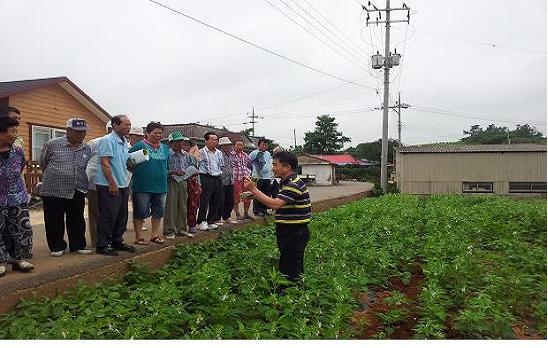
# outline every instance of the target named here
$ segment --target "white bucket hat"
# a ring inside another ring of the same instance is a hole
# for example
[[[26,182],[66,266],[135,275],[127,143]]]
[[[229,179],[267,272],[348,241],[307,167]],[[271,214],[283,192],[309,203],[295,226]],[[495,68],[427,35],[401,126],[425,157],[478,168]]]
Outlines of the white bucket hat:
[[[221,137],[218,144],[221,145],[231,145],[232,143],[228,137]]]
[[[144,134],[142,127],[131,127],[129,134],[132,135],[136,135],[143,136]]]

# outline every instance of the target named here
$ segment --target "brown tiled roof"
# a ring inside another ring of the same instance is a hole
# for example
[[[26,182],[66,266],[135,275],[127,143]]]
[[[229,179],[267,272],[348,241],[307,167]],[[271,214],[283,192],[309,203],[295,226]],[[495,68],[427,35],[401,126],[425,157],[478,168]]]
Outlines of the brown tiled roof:
[[[488,144],[466,145],[437,145],[424,145],[403,147],[396,149],[397,152],[404,153],[461,153],[484,152],[547,152],[547,146],[540,144]]]
[[[194,123],[190,123],[186,124],[176,124],[164,125],[164,133],[166,137],[172,132],[176,131],[180,131],[184,135],[200,143],[205,142],[203,137],[206,132],[214,132],[220,137],[227,136],[233,142],[239,139],[244,140],[244,148],[248,149],[252,149],[256,147],[246,134],[242,132],[234,132],[198,124]]]

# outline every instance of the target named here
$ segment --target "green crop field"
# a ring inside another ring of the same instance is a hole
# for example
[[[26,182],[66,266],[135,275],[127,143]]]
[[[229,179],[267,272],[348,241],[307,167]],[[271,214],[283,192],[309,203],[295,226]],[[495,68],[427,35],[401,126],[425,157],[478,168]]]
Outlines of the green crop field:
[[[81,285],[68,294],[52,299],[35,298],[22,301],[14,312],[0,318],[0,338],[97,338],[248,339],[289,338],[293,339],[338,338],[546,338],[546,200],[515,200],[492,196],[440,195],[426,198],[404,195],[386,195],[379,198],[368,198],[315,216],[310,226],[311,238],[306,252],[304,281],[279,292],[286,282],[277,272],[277,249],[272,225],[230,233],[215,241],[179,246],[171,263],[152,273],[137,263],[120,283],[90,287]]]

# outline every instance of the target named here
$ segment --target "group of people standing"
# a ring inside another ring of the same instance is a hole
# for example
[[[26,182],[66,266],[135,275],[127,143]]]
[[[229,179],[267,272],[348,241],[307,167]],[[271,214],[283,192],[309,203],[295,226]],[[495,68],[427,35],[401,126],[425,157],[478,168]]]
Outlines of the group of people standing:
[[[235,139],[234,143],[228,138],[209,132],[204,135],[205,147],[199,149],[194,141],[177,131],[165,136],[163,126],[158,122],[150,122],[145,129],[131,126],[131,121],[127,115],[113,116],[107,127],[108,134],[84,143],[89,126],[84,118],[72,118],[66,121],[66,136],[49,140],[41,151],[40,166],[44,174],[38,191],[42,199],[47,243],[52,257],[61,257],[67,250],[80,254],[95,253],[115,257],[120,251],[134,253],[135,247],[123,242],[128,218],[128,202],[131,196],[136,246],[151,243],[164,244],[165,240],[184,235],[193,237],[200,231],[215,230],[222,224],[236,224],[240,221],[255,219],[250,215],[251,197],[249,190],[254,191],[253,216],[266,216],[268,205],[255,194],[259,192],[273,199],[277,196],[277,183],[274,178],[273,163],[266,138],[259,141],[259,148],[248,154],[244,153],[244,139]],[[0,227],[0,277],[6,273],[6,264],[11,263],[14,270],[29,272],[35,267],[29,262],[32,256],[32,228],[29,217],[28,204],[29,199],[22,174],[26,162],[21,139],[17,132],[21,115],[18,109],[10,107],[0,111]],[[88,201],[89,245],[86,241],[86,222],[84,214],[86,196]],[[150,237],[144,237],[144,221],[150,217]],[[131,154],[139,152],[147,159],[137,162]],[[246,182],[252,176],[257,184]],[[236,219],[230,218],[234,211]],[[64,237],[66,231],[68,244]],[[162,142],[167,137],[167,144]]]

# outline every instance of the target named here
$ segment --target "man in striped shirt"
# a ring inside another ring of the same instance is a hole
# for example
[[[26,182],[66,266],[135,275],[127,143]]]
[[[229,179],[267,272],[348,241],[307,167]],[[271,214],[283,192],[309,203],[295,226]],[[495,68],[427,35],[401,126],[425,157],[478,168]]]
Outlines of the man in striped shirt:
[[[305,184],[296,174],[298,163],[297,157],[292,153],[284,151],[273,154],[273,171],[276,177],[281,178],[279,194],[274,198],[270,197],[259,190],[250,178],[245,179],[244,188],[254,194],[255,198],[270,208],[276,210],[275,215],[277,244],[280,252],[279,267],[280,272],[288,279],[292,281],[298,281],[304,272],[304,252],[309,239],[308,224],[311,218],[311,204],[308,190]]]

